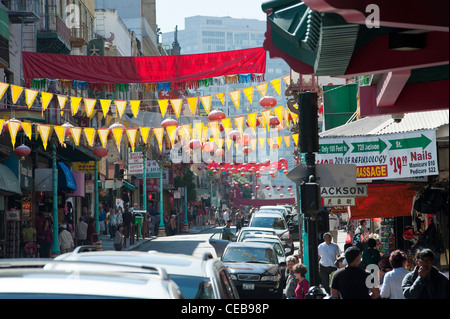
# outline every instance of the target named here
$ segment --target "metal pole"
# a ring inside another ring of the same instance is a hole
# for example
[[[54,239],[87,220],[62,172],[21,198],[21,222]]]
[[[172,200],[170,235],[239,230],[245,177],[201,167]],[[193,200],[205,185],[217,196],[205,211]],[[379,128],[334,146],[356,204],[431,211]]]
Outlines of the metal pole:
[[[144,211],[147,211],[147,189],[146,185],[147,181],[146,166],[146,154],[145,149],[144,147],[142,151],[143,153],[143,195],[142,200],[143,198],[143,204],[142,206]]]
[[[52,254],[57,255],[61,253],[59,245],[58,232],[58,202],[57,204],[58,176],[57,164],[56,153],[56,145],[54,142],[52,145],[52,169],[53,177],[52,175],[53,187],[53,241]]]
[[[100,234],[99,221],[99,201],[98,182],[98,162],[99,161],[95,160],[94,179],[94,186],[95,206],[94,210],[95,222],[96,233]]]
[[[163,168],[161,163],[160,172],[160,218],[159,231],[158,236],[164,236],[165,234],[165,229],[163,211]]]
[[[184,210],[185,214],[184,215],[184,223],[187,224],[188,224],[187,211],[187,188],[185,185],[184,190]]]

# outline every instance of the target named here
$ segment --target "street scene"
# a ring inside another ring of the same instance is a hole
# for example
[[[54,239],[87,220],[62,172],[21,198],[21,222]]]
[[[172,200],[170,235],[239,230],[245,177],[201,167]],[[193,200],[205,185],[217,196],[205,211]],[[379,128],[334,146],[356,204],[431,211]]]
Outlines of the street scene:
[[[224,3],[202,0],[0,0],[0,299],[186,299],[169,310],[175,315],[277,315],[280,304],[297,309],[288,299],[354,300],[421,299],[449,299],[449,106],[448,59],[449,3],[444,1],[425,7],[416,0],[383,1],[307,0],[230,0]],[[207,300],[234,300],[228,304],[205,302]],[[403,14],[406,6],[412,14]]]

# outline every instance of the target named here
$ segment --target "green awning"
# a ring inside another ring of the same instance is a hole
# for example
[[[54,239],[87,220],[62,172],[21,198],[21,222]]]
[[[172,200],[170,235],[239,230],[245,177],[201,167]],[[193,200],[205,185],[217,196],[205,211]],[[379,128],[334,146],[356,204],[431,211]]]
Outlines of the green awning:
[[[9,27],[9,19],[8,14],[5,9],[0,8],[0,36],[4,38],[5,40],[9,41],[9,34],[10,36]]]
[[[131,191],[135,191],[135,189],[136,187],[128,182],[124,180],[123,182],[123,186],[130,190]]]
[[[0,194],[4,193],[7,195],[13,194],[22,195],[22,191],[21,190],[19,181],[16,175],[6,166],[2,164],[0,164]]]

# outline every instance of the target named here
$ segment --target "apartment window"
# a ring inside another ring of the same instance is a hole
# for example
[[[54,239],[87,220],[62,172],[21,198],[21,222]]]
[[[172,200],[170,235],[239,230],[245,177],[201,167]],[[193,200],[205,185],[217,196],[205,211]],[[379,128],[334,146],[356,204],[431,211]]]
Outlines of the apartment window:
[[[208,19],[207,21],[206,19],[206,24],[211,25],[222,25],[222,21],[220,20],[216,20]]]

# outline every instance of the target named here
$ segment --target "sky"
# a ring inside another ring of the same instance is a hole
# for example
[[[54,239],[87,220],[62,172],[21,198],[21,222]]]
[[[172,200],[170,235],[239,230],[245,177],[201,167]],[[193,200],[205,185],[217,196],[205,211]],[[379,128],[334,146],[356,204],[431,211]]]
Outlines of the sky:
[[[162,33],[174,31],[177,24],[179,30],[184,30],[184,18],[199,15],[221,17],[228,16],[234,18],[245,18],[266,21],[266,15],[261,9],[261,4],[266,0],[156,0],[156,22]]]

